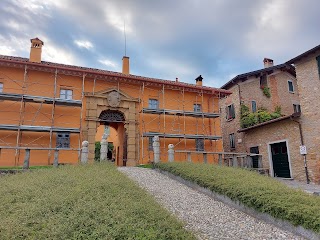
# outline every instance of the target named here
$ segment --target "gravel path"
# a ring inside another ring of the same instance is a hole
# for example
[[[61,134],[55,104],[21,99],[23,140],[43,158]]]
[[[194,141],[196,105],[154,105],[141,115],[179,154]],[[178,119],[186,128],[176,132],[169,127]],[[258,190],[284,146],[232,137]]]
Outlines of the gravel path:
[[[136,167],[117,168],[135,181],[143,188],[153,195],[161,204],[180,219],[186,223],[186,228],[196,232],[200,239],[287,239],[303,239],[269,224],[263,222],[240,211],[230,207],[182,184],[166,176],[151,169],[140,168]]]

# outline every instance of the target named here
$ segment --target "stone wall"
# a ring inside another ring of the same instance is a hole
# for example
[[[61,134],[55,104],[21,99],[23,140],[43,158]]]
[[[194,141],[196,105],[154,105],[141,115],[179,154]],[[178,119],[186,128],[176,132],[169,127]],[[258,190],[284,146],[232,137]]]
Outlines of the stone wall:
[[[307,157],[311,180],[317,183],[320,183],[320,96],[319,92],[320,88],[320,84],[319,73],[317,64],[316,57],[320,55],[320,51],[316,52],[316,53],[304,58],[295,64],[298,82],[299,93],[301,98],[301,120],[304,142],[307,147]]]
[[[295,122],[289,119],[277,122],[246,131],[245,134],[245,138],[247,150],[249,152],[250,147],[259,147],[259,153],[262,154],[263,168],[269,168],[271,173],[273,172],[272,159],[271,155],[268,148],[269,144],[274,142],[287,141],[288,153],[289,157],[289,161],[291,168],[292,177],[297,180],[306,181],[303,158],[300,154],[299,146],[301,142],[298,123]]]

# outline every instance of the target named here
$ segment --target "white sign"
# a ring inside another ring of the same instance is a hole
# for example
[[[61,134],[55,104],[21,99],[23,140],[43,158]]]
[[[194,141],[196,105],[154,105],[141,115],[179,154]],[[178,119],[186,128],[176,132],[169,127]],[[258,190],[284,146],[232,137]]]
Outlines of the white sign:
[[[305,145],[301,145],[303,146],[300,146],[300,154],[302,155],[306,155],[307,153],[307,149]]]

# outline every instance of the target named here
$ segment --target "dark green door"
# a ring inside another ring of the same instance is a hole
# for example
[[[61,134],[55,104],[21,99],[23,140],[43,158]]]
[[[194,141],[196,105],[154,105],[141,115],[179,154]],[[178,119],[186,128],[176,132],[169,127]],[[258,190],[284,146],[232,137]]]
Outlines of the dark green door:
[[[286,142],[281,142],[279,143],[271,144],[271,151],[272,155],[273,167],[274,177],[287,178],[291,178],[288,157]]]

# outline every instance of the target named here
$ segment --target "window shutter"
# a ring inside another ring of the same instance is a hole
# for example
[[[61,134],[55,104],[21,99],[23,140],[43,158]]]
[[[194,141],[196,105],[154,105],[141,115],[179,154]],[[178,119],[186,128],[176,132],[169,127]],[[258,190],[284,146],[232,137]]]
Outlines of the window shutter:
[[[226,118],[228,121],[228,114],[229,116],[228,111],[228,105],[226,108],[225,106]]]
[[[232,104],[231,107],[232,118],[235,118],[235,113],[234,104]]]

